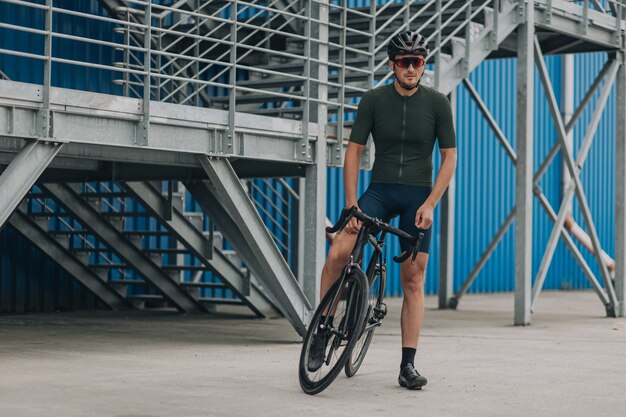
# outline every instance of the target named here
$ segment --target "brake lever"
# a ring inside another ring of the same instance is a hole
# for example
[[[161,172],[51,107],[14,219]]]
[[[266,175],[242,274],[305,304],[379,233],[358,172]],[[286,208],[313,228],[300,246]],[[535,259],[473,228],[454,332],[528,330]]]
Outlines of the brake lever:
[[[413,250],[411,262],[411,265],[413,265],[418,253],[421,246],[421,243],[424,237],[424,233],[420,232],[414,246],[412,248]]]
[[[399,256],[395,256],[394,255],[393,260],[398,263],[402,263],[409,257],[412,252],[412,247],[411,247],[401,255]]]
[[[358,210],[356,206],[351,206],[353,207],[343,209],[340,216],[340,221],[332,227],[326,227],[326,232],[330,233],[334,233],[338,231],[343,229]]]

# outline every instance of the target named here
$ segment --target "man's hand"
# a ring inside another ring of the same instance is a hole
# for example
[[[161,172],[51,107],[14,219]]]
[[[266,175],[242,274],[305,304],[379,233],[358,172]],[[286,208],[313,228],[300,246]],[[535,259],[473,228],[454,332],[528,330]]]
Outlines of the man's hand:
[[[426,203],[417,210],[415,220],[415,224],[416,228],[421,229],[428,229],[432,225],[434,212],[434,207],[431,205]]]
[[[352,234],[357,234],[359,231],[361,227],[361,223],[356,217],[352,217],[349,222],[345,227],[344,229],[347,233]],[[349,207],[356,206],[358,210],[358,205],[356,204],[347,205],[347,207]]]

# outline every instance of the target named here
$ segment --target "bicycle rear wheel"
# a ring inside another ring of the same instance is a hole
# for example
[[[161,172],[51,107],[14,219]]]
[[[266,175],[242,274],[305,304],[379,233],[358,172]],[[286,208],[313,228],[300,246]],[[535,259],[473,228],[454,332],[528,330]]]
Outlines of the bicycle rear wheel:
[[[380,322],[380,318],[376,318],[375,309],[381,307],[382,303],[382,299],[385,291],[386,279],[385,272],[383,272],[383,277],[379,279],[376,277],[369,288],[368,303],[362,329],[358,340],[351,352],[345,364],[345,375],[350,378],[355,375],[362,364],[373,338],[375,330],[378,326]]]
[[[354,268],[346,275],[344,280],[338,279],[329,290],[320,303],[309,326],[302,348],[299,364],[299,379],[301,388],[305,393],[313,395],[322,391],[328,387],[341,371],[350,353],[357,341],[365,319],[366,303],[367,280],[363,272],[359,268]],[[324,355],[324,361],[319,369],[310,370],[311,359],[311,348],[315,336],[320,337],[320,332],[326,332]],[[328,329],[321,329],[322,316],[334,311],[332,322],[328,323]]]

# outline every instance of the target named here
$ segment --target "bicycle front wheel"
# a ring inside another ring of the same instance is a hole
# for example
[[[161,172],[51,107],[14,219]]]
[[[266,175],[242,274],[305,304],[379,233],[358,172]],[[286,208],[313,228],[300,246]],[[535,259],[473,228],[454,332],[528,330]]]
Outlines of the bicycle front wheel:
[[[363,272],[359,268],[354,268],[342,279],[338,279],[329,290],[320,303],[309,326],[303,345],[299,363],[299,379],[302,390],[306,393],[311,395],[319,393],[328,387],[341,371],[362,330],[367,306],[367,280]],[[332,320],[323,321],[326,316],[332,316]]]
[[[365,308],[365,315],[362,329],[356,345],[351,351],[345,365],[345,375],[350,378],[356,374],[362,364],[373,338],[376,327],[380,326],[380,321],[375,314],[375,308],[381,307],[383,295],[385,291],[386,278],[384,275],[380,280],[377,276],[369,287],[368,304]]]

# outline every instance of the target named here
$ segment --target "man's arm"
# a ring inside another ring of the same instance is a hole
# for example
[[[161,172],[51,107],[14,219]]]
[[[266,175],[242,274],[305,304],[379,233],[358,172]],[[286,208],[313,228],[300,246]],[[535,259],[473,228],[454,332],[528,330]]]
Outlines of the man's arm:
[[[346,208],[357,204],[358,199],[356,195],[358,182],[360,161],[362,154],[365,149],[365,145],[361,145],[353,142],[349,142],[345,155],[344,166],[344,185],[346,197]]]
[[[435,184],[429,196],[425,202],[416,213],[415,223],[417,228],[422,229],[427,229],[432,225],[433,219],[433,213],[436,206],[439,202],[450,182],[455,172],[457,155],[456,148],[445,148],[440,150],[442,161],[436,180]]]
[[[349,142],[345,155],[344,166],[344,186],[346,198],[346,207],[356,206],[358,201],[356,193],[357,189],[359,174],[359,169],[361,156],[365,149],[365,145],[361,145],[353,142]],[[354,217],[345,228],[346,231],[351,234],[357,233],[360,228],[359,222]]]

